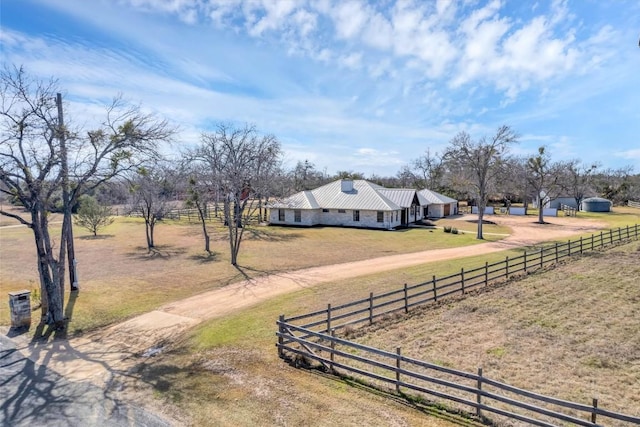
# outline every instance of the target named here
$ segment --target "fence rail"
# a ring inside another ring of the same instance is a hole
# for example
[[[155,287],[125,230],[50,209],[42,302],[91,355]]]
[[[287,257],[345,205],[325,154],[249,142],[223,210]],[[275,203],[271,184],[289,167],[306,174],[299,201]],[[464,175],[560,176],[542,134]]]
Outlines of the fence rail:
[[[640,208],[640,202],[636,201],[633,201],[629,200],[628,202],[628,206],[638,208]]]
[[[290,317],[280,316],[278,321],[277,346],[280,357],[287,360],[312,362],[337,375],[354,375],[365,378],[374,387],[393,387],[398,394],[402,388],[454,402],[460,405],[473,408],[480,417],[484,411],[535,425],[553,426],[553,420],[569,422],[576,425],[595,426],[597,417],[627,422],[636,425],[640,424],[640,417],[622,414],[598,408],[597,400],[588,405],[564,401],[530,392],[484,377],[481,370],[476,374],[459,371],[403,356],[400,349],[392,353],[355,343],[335,336],[337,330],[360,324],[371,324],[376,320],[393,313],[408,312],[410,308],[436,302],[448,296],[466,293],[490,284],[502,281],[552,265],[565,258],[631,239],[639,239],[640,225],[609,230],[561,243],[556,243],[491,264],[487,262],[482,266],[441,277],[432,276],[431,280],[413,285],[404,284],[401,288],[376,295],[372,293],[366,298],[334,306],[329,303],[326,309]],[[450,378],[432,376],[434,371]],[[583,420],[586,413],[591,421]]]

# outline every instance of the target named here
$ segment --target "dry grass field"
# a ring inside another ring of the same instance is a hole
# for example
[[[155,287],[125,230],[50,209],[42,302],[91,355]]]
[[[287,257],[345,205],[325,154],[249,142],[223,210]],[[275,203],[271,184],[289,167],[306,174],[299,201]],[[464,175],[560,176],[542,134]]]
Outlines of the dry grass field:
[[[484,375],[520,388],[567,400],[589,404],[593,398],[598,398],[600,407],[640,417],[640,243],[635,242],[606,251],[592,253],[548,271],[502,285],[496,288],[397,318],[386,323],[380,323],[369,329],[358,330],[355,341],[392,352],[401,346],[403,355],[469,372],[476,372],[478,367],[483,367]]]
[[[226,231],[217,219],[211,223],[212,254],[206,254],[199,224],[174,221],[162,221],[156,228],[156,250],[150,253],[146,250],[144,224],[140,218],[118,217],[115,223],[99,231],[98,237],[93,237],[88,231],[78,227],[74,228],[79,280],[81,290],[74,302],[70,333],[77,333],[113,323],[150,310],[167,303],[249,278],[291,270],[425,250],[466,246],[479,243],[471,234],[452,235],[435,229],[413,228],[395,232],[324,227],[310,228],[294,228],[259,226],[247,228],[239,257],[239,269],[230,265]],[[27,227],[13,226],[5,220],[0,228],[0,288],[3,293],[25,289],[34,290],[38,288],[38,277],[32,233]],[[504,227],[487,226],[487,230],[501,235],[486,236],[488,240],[499,240],[509,229]],[[0,325],[7,325],[9,321],[7,304],[0,304]],[[52,217],[52,231],[59,232],[60,223]]]
[[[397,288],[402,282],[417,283],[434,274],[444,274],[517,254],[521,248],[452,261],[437,262],[345,280],[335,281],[273,298],[230,315],[203,322],[176,342],[168,343],[156,357],[133,356],[138,361],[135,367],[109,381],[110,390],[120,390],[132,399],[143,401],[176,420],[178,425],[264,426],[279,425],[358,425],[429,426],[476,425],[470,421],[436,410],[428,416],[399,401],[350,383],[292,368],[278,359],[274,346],[275,321],[280,313],[297,314],[362,297],[372,290],[379,292]],[[473,235],[451,235],[438,230],[416,229],[394,232],[332,228],[303,229],[260,226],[247,236],[240,259],[242,268],[238,270],[228,264],[226,240],[222,229],[217,227],[213,239],[214,256],[208,256],[203,249],[198,225],[167,221],[157,227],[159,250],[149,254],[144,247],[144,226],[138,219],[121,218],[93,239],[84,230],[76,229],[81,291],[73,307],[72,332],[86,331],[148,311],[160,305],[244,279],[274,272],[437,248],[460,247],[477,243]],[[0,228],[0,285],[2,291],[35,286],[35,264],[29,230],[22,228]],[[623,211],[608,215],[589,215],[593,219],[615,226],[640,222],[639,211]],[[510,229],[487,225],[485,233],[505,234]],[[0,304],[0,324],[9,322],[5,304]],[[476,225],[457,221],[457,228],[473,232]],[[502,237],[487,234],[489,240]]]

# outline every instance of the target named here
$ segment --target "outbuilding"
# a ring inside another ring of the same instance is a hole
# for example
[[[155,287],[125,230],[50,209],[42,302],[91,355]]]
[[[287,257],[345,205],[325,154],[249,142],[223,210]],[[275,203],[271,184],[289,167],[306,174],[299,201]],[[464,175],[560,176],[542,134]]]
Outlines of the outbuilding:
[[[612,203],[611,201],[603,198],[596,197],[587,198],[582,200],[580,210],[587,212],[611,212]]]

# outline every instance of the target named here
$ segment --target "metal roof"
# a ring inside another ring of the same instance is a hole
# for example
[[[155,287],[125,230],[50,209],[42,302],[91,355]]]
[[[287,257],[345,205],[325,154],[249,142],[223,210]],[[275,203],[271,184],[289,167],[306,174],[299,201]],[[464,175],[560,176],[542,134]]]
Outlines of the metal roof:
[[[377,189],[380,193],[401,207],[405,208],[412,206],[414,201],[416,198],[416,189],[396,189],[382,188],[382,187]]]
[[[280,201],[274,201],[268,205],[272,208],[305,209],[335,209],[358,210],[393,211],[411,206],[416,198],[421,207],[433,203],[438,204],[453,203],[458,201],[441,194],[425,189],[418,192],[413,189],[389,189],[365,180],[353,180],[351,191],[343,191],[342,180],[337,180],[313,190],[302,191]]]
[[[426,189],[418,191],[418,195],[423,197],[427,202],[427,204],[444,204],[457,202],[457,200],[433,191]]]
[[[402,208],[379,192],[382,187],[365,180],[353,180],[353,188],[349,191],[342,191],[342,180],[338,180],[312,190],[300,192],[282,200],[270,203],[270,208],[309,209],[328,209],[363,210],[390,211],[400,210]]]

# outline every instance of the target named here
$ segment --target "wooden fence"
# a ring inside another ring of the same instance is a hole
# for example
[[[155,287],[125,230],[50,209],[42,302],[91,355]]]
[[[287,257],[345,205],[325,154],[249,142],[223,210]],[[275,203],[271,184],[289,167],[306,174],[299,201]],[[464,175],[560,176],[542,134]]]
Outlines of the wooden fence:
[[[638,208],[640,208],[640,202],[634,201],[629,200],[628,202],[628,206]]]
[[[402,356],[400,349],[393,353],[361,345],[335,336],[337,330],[361,324],[372,324],[375,320],[400,312],[407,313],[411,308],[435,302],[452,295],[461,294],[551,265],[565,258],[631,239],[639,239],[640,225],[630,227],[617,228],[562,243],[557,243],[532,251],[525,251],[522,255],[479,267],[438,278],[434,276],[429,281],[414,285],[405,284],[402,288],[376,295],[372,293],[366,298],[335,306],[328,304],[326,309],[291,317],[280,316],[278,321],[277,344],[280,357],[286,360],[312,361],[324,369],[340,375],[355,375],[374,387],[393,385],[398,394],[402,388],[454,402],[460,405],[474,408],[478,416],[483,410],[535,425],[553,426],[553,420],[566,421],[577,425],[594,426],[598,416],[640,425],[640,418],[597,408],[597,399],[590,405],[568,402],[519,389],[482,376],[481,369],[477,374],[462,372]],[[433,372],[454,377],[450,378],[434,377]],[[591,421],[587,421],[577,417],[586,413]],[[513,412],[519,408],[525,413]]]
[[[561,204],[561,209],[565,215],[566,216],[570,216],[574,217],[577,216],[578,209],[575,209],[577,208],[565,204]]]

